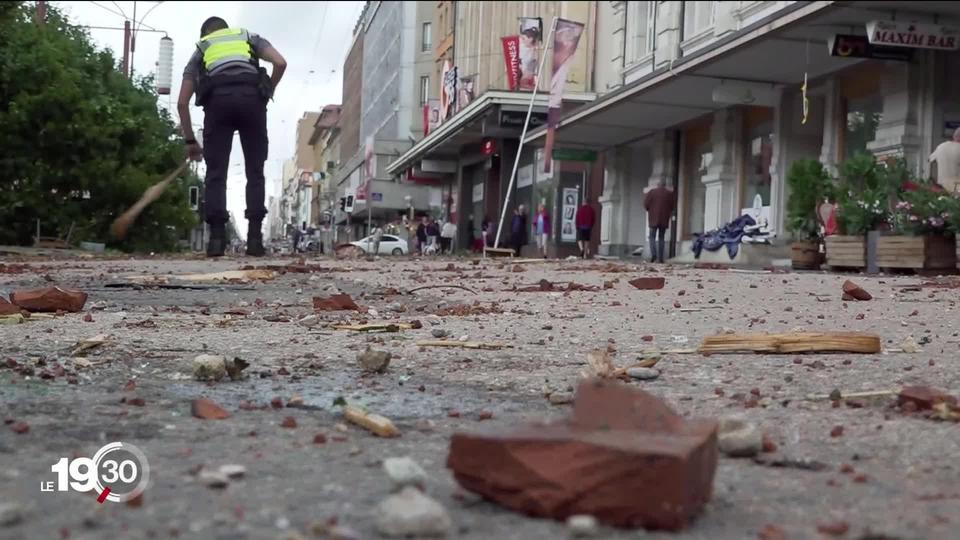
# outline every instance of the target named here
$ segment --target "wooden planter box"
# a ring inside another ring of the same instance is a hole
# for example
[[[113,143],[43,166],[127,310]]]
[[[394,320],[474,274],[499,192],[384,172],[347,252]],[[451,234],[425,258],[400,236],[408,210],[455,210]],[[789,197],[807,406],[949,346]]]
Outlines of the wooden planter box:
[[[832,268],[842,267],[845,268],[863,268],[865,265],[865,238],[860,236],[832,235],[825,238],[826,264]]]
[[[954,237],[938,235],[914,236],[880,236],[877,245],[877,267],[882,268],[897,268],[921,270],[955,270],[957,266],[957,247]]]

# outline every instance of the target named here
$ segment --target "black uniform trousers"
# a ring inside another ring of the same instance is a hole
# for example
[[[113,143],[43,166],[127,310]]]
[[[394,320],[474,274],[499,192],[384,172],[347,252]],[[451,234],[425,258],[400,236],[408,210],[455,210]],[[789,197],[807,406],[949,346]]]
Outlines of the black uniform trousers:
[[[204,105],[203,149],[206,166],[204,206],[206,222],[210,224],[226,224],[229,220],[226,201],[227,180],[234,132],[239,132],[245,165],[246,181],[246,206],[245,217],[252,222],[261,222],[266,214],[264,166],[268,152],[268,136],[266,120],[266,100],[258,88],[250,83],[220,86],[212,90]]]

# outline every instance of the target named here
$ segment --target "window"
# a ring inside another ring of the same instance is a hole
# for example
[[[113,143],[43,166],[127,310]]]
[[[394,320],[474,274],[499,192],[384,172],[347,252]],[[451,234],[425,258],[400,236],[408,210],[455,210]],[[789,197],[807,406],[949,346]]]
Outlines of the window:
[[[883,98],[880,94],[873,94],[864,97],[842,100],[845,110],[845,131],[843,139],[843,158],[848,159],[860,153],[868,152],[868,143],[875,140],[878,126],[882,118]]]
[[[653,50],[656,37],[652,27],[655,19],[655,2],[632,1],[626,3],[627,31],[628,40],[627,47],[627,58],[629,64],[641,59]]]
[[[714,18],[714,10],[716,2],[710,1],[688,1],[683,3],[684,9],[684,16],[683,37],[685,40],[695,36],[705,31],[713,24]]]
[[[772,179],[770,172],[773,150],[773,110],[766,108],[749,108],[746,115],[745,146],[743,179],[744,183],[741,207],[753,208],[755,196],[760,195],[762,202],[762,206],[770,206]]]
[[[428,22],[422,24],[422,52],[427,52],[432,50],[432,24]]]
[[[398,242],[399,240],[397,237],[388,235],[384,235],[383,237],[382,235],[382,242],[386,243],[389,242]]]
[[[421,76],[420,81],[420,105],[422,106],[428,104],[430,97],[430,76]]]

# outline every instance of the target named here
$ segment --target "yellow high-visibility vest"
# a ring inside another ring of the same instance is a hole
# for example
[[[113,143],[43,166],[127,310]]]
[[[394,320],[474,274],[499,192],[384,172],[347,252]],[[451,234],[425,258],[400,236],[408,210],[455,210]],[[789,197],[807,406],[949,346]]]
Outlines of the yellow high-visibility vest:
[[[201,38],[197,45],[202,55],[203,64],[206,72],[210,75],[228,65],[242,65],[255,67],[256,61],[249,38],[249,33],[243,29],[228,28],[213,32]]]

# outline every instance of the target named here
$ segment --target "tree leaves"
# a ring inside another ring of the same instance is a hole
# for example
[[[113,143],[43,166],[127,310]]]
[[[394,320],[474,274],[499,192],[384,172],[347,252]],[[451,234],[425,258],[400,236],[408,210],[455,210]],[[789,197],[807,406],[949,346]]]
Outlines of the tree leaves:
[[[0,127],[0,243],[30,243],[39,218],[43,236],[65,235],[73,223],[73,241],[105,241],[110,221],[137,200],[144,190],[170,171],[184,156],[182,142],[168,112],[159,108],[150,78],[131,81],[118,72],[112,54],[97,49],[84,29],[71,25],[56,8],[48,5],[46,23],[41,27],[33,21],[34,6],[21,3],[4,3],[0,9]],[[178,239],[194,224],[195,216],[188,206],[188,186],[200,183],[193,174],[181,180],[139,217],[144,226],[134,228],[121,248],[156,251],[176,248]]]

